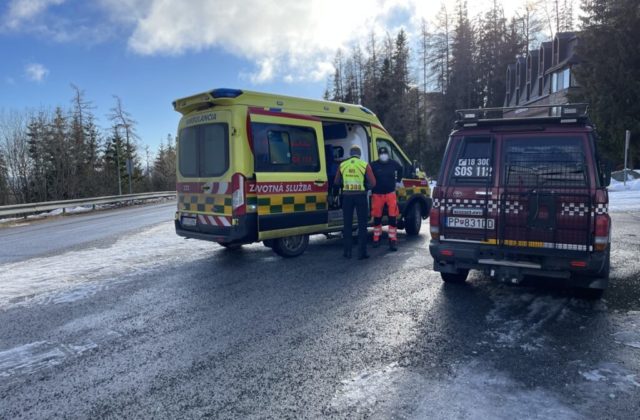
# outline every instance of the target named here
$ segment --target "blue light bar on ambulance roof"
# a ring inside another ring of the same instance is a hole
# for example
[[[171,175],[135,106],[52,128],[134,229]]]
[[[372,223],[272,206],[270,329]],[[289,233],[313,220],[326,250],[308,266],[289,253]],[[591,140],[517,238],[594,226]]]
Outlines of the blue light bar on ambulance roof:
[[[235,98],[242,94],[244,92],[243,91],[239,89],[219,88],[220,89],[215,89],[209,92],[209,93],[214,99],[219,98]]]
[[[364,112],[371,115],[374,115],[374,113],[370,110],[367,108],[363,106],[360,106],[360,109]]]

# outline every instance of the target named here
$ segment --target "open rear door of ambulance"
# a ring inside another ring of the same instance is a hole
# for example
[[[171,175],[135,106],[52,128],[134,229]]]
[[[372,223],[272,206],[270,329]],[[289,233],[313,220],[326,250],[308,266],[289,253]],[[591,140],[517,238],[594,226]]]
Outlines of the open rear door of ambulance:
[[[327,196],[328,187],[322,126],[320,119],[309,116],[284,112],[279,110],[259,108],[249,108],[249,114],[256,180],[249,185],[249,193],[257,195],[257,203],[259,240],[263,240],[316,233],[326,229],[328,220]]]

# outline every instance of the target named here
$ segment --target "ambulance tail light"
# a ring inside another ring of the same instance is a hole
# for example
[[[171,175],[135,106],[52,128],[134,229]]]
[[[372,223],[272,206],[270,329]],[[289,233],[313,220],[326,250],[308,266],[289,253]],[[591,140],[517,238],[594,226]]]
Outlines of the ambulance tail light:
[[[245,177],[239,173],[235,173],[232,177],[232,208],[234,217],[241,216],[246,214],[246,205],[245,182]]]
[[[440,232],[440,212],[439,208],[432,207],[430,211],[430,217],[429,215],[430,224],[430,228],[431,238],[434,240],[439,240]]]
[[[595,216],[595,224],[594,247],[594,251],[602,251],[606,250],[610,240],[610,218],[608,214],[600,214]]]

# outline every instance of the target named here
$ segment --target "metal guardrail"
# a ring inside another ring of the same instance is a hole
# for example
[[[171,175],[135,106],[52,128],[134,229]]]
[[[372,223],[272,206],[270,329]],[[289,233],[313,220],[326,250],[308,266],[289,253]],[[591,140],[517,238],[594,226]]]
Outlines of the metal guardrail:
[[[167,191],[163,192],[156,192],[136,194],[96,197],[90,198],[55,201],[0,206],[0,217],[5,216],[11,216],[35,213],[69,207],[78,206],[94,206],[100,204],[110,204],[122,202],[160,198],[176,196],[176,191]]]

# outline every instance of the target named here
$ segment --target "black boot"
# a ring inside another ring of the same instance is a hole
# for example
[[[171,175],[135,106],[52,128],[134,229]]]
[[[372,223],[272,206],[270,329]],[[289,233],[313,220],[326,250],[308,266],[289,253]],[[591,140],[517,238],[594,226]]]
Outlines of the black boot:
[[[378,248],[380,245],[380,240],[375,241],[374,239],[373,244],[373,248]]]
[[[397,251],[397,241],[391,240],[389,242],[389,249],[394,252]]]
[[[352,257],[352,253],[351,249],[345,249],[343,252],[343,256],[348,259],[351,259]]]
[[[358,260],[362,260],[370,258],[369,257],[369,255],[365,253],[366,254],[361,254],[358,256]]]

